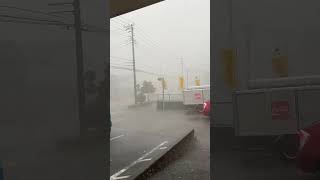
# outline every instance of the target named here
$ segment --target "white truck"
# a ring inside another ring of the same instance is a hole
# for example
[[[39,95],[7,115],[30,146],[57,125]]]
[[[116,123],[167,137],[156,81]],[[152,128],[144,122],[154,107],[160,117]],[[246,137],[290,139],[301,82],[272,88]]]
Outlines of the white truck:
[[[210,100],[210,85],[204,85],[200,86],[193,86],[188,88],[183,91],[183,104],[187,106],[202,106],[204,102]]]

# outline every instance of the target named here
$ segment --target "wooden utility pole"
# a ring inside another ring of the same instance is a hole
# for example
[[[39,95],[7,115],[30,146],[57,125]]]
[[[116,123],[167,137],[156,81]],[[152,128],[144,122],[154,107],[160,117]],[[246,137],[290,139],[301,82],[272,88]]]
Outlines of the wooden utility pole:
[[[85,92],[83,72],[84,71],[83,64],[83,52],[81,23],[81,21],[80,0],[75,0],[73,1],[74,13],[74,21],[75,33],[76,49],[77,69],[77,82],[78,88],[79,112],[80,128],[80,133],[83,134],[87,131],[84,128],[85,104]]]
[[[69,5],[73,6],[73,10],[69,11],[59,11],[54,13],[60,13],[58,12],[64,13],[68,12],[73,13],[74,17],[75,41],[76,45],[76,53],[77,75],[77,86],[78,106],[78,110],[80,125],[80,134],[83,135],[86,133],[85,118],[85,97],[84,76],[83,57],[82,32],[81,15],[80,4],[80,0],[73,0],[73,2],[51,3],[48,5],[53,6],[62,6]]]
[[[130,32],[131,34],[132,51],[133,66],[133,70],[134,86],[134,96],[135,104],[137,104],[137,90],[136,77],[136,73],[135,58],[135,50],[134,46],[135,42],[134,35],[134,30],[133,26],[135,25],[131,24],[130,25],[126,27],[126,30]]]

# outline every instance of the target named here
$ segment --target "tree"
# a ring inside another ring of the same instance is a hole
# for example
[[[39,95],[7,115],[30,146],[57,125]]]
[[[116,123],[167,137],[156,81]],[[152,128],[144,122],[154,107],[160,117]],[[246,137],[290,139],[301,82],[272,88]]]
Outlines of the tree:
[[[146,101],[146,97],[144,93],[140,92],[137,96],[137,102],[141,104],[145,102]]]
[[[147,94],[148,100],[149,102],[149,94],[150,94],[154,93],[156,89],[153,85],[151,81],[144,81],[140,90],[142,92],[140,93]]]

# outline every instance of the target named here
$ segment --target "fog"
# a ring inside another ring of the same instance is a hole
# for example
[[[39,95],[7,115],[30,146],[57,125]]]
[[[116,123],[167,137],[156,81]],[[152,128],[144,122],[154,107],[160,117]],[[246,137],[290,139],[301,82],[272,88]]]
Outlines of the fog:
[[[111,105],[120,104],[133,104],[133,72],[127,69],[132,68],[132,48],[130,38],[130,32],[126,31],[124,26],[133,23],[135,46],[136,70],[142,70],[148,73],[137,72],[137,83],[142,83],[144,80],[151,81],[159,92],[161,83],[156,79],[163,74],[167,82],[167,93],[180,93],[179,88],[178,78],[182,73],[182,60],[185,82],[185,87],[195,85],[195,78],[199,76],[201,84],[209,84],[210,78],[210,0],[168,0],[118,17],[112,18],[110,22],[110,34],[111,78]]]

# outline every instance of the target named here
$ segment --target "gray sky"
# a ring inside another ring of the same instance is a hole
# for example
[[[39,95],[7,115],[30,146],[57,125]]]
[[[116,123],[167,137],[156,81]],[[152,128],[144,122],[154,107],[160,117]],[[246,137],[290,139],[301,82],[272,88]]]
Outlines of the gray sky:
[[[185,79],[187,70],[189,71],[189,85],[194,85],[194,80],[195,76],[200,76],[202,84],[209,84],[210,60],[210,0],[168,0],[156,4],[112,19],[111,20],[111,43],[111,64],[124,67],[128,61],[132,59],[131,45],[125,45],[129,39],[129,33],[124,30],[123,25],[129,23],[134,23],[134,29],[136,41],[136,63],[137,68],[150,72],[159,73],[165,73],[168,81],[169,91],[176,91],[178,87],[178,77],[181,73],[181,58],[183,58]],[[111,69],[111,73],[120,76],[128,76],[128,83],[132,77],[132,72],[128,71]],[[138,82],[145,80],[151,80],[156,83],[156,76],[138,73],[137,78]]]

